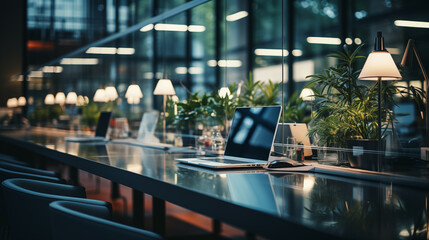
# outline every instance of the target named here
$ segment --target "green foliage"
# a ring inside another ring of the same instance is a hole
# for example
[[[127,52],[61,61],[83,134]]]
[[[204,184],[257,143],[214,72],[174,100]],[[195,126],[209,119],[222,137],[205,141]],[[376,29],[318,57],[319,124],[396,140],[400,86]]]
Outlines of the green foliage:
[[[29,117],[29,120],[33,123],[46,123],[51,122],[55,119],[58,120],[60,115],[64,114],[64,112],[60,105],[54,105],[52,106],[37,106],[34,111]]]
[[[273,83],[270,79],[267,83],[265,83],[258,81],[254,81],[251,73],[245,83],[239,95],[238,91],[240,86],[235,83],[228,87],[230,92],[224,97],[220,97],[217,91],[209,93],[198,94],[198,93],[191,94],[188,100],[177,103],[178,112],[173,121],[170,121],[176,128],[185,130],[186,129],[195,129],[198,124],[205,126],[216,124],[225,127],[226,122],[232,118],[235,108],[242,106],[260,106],[279,105],[278,100],[280,92],[280,84]],[[174,119],[171,116],[166,119]]]
[[[330,146],[345,147],[347,139],[355,138],[362,139],[378,139],[378,105],[378,84],[376,83],[369,86],[361,83],[357,79],[361,70],[354,67],[358,59],[363,59],[364,57],[358,55],[358,51],[362,48],[362,45],[352,52],[350,52],[345,44],[342,52],[336,51],[329,56],[338,60],[338,64],[325,69],[324,74],[313,75],[306,77],[311,79],[311,82],[305,86],[313,88],[315,99],[315,110],[313,127],[309,131],[310,135],[319,137],[321,145],[326,144]],[[412,87],[410,88],[395,86],[394,81],[383,83],[382,90],[382,100],[383,98],[381,122],[386,126],[391,125],[395,117],[389,108],[395,104],[395,94],[403,95],[409,92],[419,106],[423,106],[424,93],[421,89]]]
[[[90,128],[94,127],[97,123],[99,116],[100,112],[96,103],[89,103],[88,105],[82,106],[81,107],[82,111],[81,124]]]
[[[295,123],[293,122],[302,123],[307,123],[309,122],[311,118],[310,116],[306,116],[306,113],[307,103],[301,99],[296,91],[295,93],[294,93],[290,96],[288,101],[284,107],[283,116],[284,118],[280,119],[280,121],[283,121],[287,123]]]

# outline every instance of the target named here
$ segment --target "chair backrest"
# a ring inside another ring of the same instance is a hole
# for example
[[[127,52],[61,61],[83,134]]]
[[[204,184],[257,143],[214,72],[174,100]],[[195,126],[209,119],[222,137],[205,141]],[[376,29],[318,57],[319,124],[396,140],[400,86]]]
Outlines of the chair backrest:
[[[26,166],[16,164],[4,161],[0,161],[0,168],[8,169],[9,170],[27,173],[40,175],[52,177],[59,177],[59,174],[56,173],[52,171],[48,171],[39,169],[33,168]]]
[[[64,200],[84,202],[97,205],[105,206],[111,210],[111,205],[107,202],[95,200],[85,199],[86,195],[84,188],[82,187],[67,185],[27,179],[16,178],[3,181],[2,186],[4,197],[4,201],[9,220],[12,239],[16,240],[31,239],[43,239],[47,240],[51,239],[51,230],[49,222],[49,203],[58,200]]]
[[[0,153],[0,162],[7,162],[20,165],[27,166],[31,166],[28,163],[17,160],[15,157],[9,155],[3,154]]]
[[[5,180],[13,178],[20,178],[31,179],[50,182],[57,183],[62,183],[65,181],[61,179],[56,177],[45,176],[28,173],[6,169],[0,167],[0,183],[4,181]],[[7,224],[7,218],[5,205],[3,195],[3,191],[1,187],[0,188],[0,225]]]
[[[54,240],[73,240],[77,239],[108,240],[126,239],[129,240],[147,240],[162,239],[161,236],[151,232],[110,221],[110,215],[108,209],[103,206],[97,206],[85,203],[81,203],[65,201],[55,201],[50,204],[50,211],[52,235]]]

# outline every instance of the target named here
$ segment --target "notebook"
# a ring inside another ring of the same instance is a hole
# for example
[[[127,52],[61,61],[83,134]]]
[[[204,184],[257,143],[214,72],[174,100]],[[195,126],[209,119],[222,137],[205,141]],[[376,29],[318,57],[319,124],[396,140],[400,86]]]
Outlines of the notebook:
[[[108,130],[109,125],[112,113],[110,112],[101,112],[98,121],[96,129],[95,136],[93,137],[66,137],[65,140],[71,142],[90,142],[103,141],[107,141],[106,135]]]
[[[244,107],[236,108],[223,157],[180,158],[175,160],[181,163],[216,169],[229,168],[240,168],[261,167],[267,164],[269,158],[281,111],[281,106],[269,106],[267,107]]]

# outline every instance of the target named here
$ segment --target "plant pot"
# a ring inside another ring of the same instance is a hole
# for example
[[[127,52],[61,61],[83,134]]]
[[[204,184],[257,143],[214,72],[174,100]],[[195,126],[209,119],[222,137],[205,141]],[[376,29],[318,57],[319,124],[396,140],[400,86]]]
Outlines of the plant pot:
[[[347,158],[349,163],[351,167],[356,168],[368,170],[373,170],[373,171],[378,169],[378,160],[379,160],[377,152],[378,148],[378,140],[366,139],[357,139],[355,140],[347,140],[347,147],[350,151],[347,154]],[[368,151],[374,151],[372,152],[366,152]]]

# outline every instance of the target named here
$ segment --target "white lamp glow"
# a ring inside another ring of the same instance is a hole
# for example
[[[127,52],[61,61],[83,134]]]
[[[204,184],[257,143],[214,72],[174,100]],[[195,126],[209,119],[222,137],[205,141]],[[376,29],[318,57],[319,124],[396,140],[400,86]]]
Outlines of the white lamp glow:
[[[167,79],[160,79],[157,84],[154,90],[153,94],[156,95],[163,95],[163,140],[165,143],[166,127],[166,107],[167,95],[175,95],[176,93],[172,84],[171,80]]]
[[[93,101],[96,102],[108,102],[108,98],[107,97],[104,89],[100,88],[99,88],[94,95]]]
[[[314,101],[315,99],[313,90],[309,88],[304,88],[301,92],[300,96],[298,96],[304,100],[302,101]]]
[[[160,79],[157,84],[154,90],[153,94],[156,95],[174,95],[176,94],[173,86],[171,80],[167,79]]]
[[[128,98],[127,99],[127,103],[132,105],[135,104],[139,104],[140,102],[140,98],[136,97],[130,97]]]
[[[47,105],[51,105],[55,104],[55,98],[53,94],[47,94],[44,100],[44,103]]]
[[[64,104],[66,99],[66,97],[64,93],[62,92],[58,92],[55,97],[55,103],[58,104]]]
[[[389,52],[385,51],[375,51],[370,53],[358,78],[358,79],[363,80],[377,80],[381,77],[381,80],[399,80],[402,78],[396,65],[394,62],[392,57]]]
[[[117,99],[118,98],[118,94],[115,87],[113,86],[109,86],[105,88],[105,92],[106,96],[107,97],[109,101],[113,101]]]
[[[137,84],[131,84],[127,89],[125,96],[127,99],[130,98],[143,98],[143,96],[142,92],[140,88]]]
[[[26,98],[23,96],[22,96],[18,98],[18,106],[25,106],[27,102],[26,103]]]
[[[221,98],[225,98],[227,96],[231,99],[232,97],[231,93],[228,87],[223,87],[219,89],[218,94]]]
[[[16,98],[9,98],[7,101],[7,107],[9,108],[13,108],[18,107],[18,99]]]
[[[75,92],[69,92],[67,95],[66,100],[66,104],[73,104],[73,105],[77,104],[78,100],[77,95]]]

